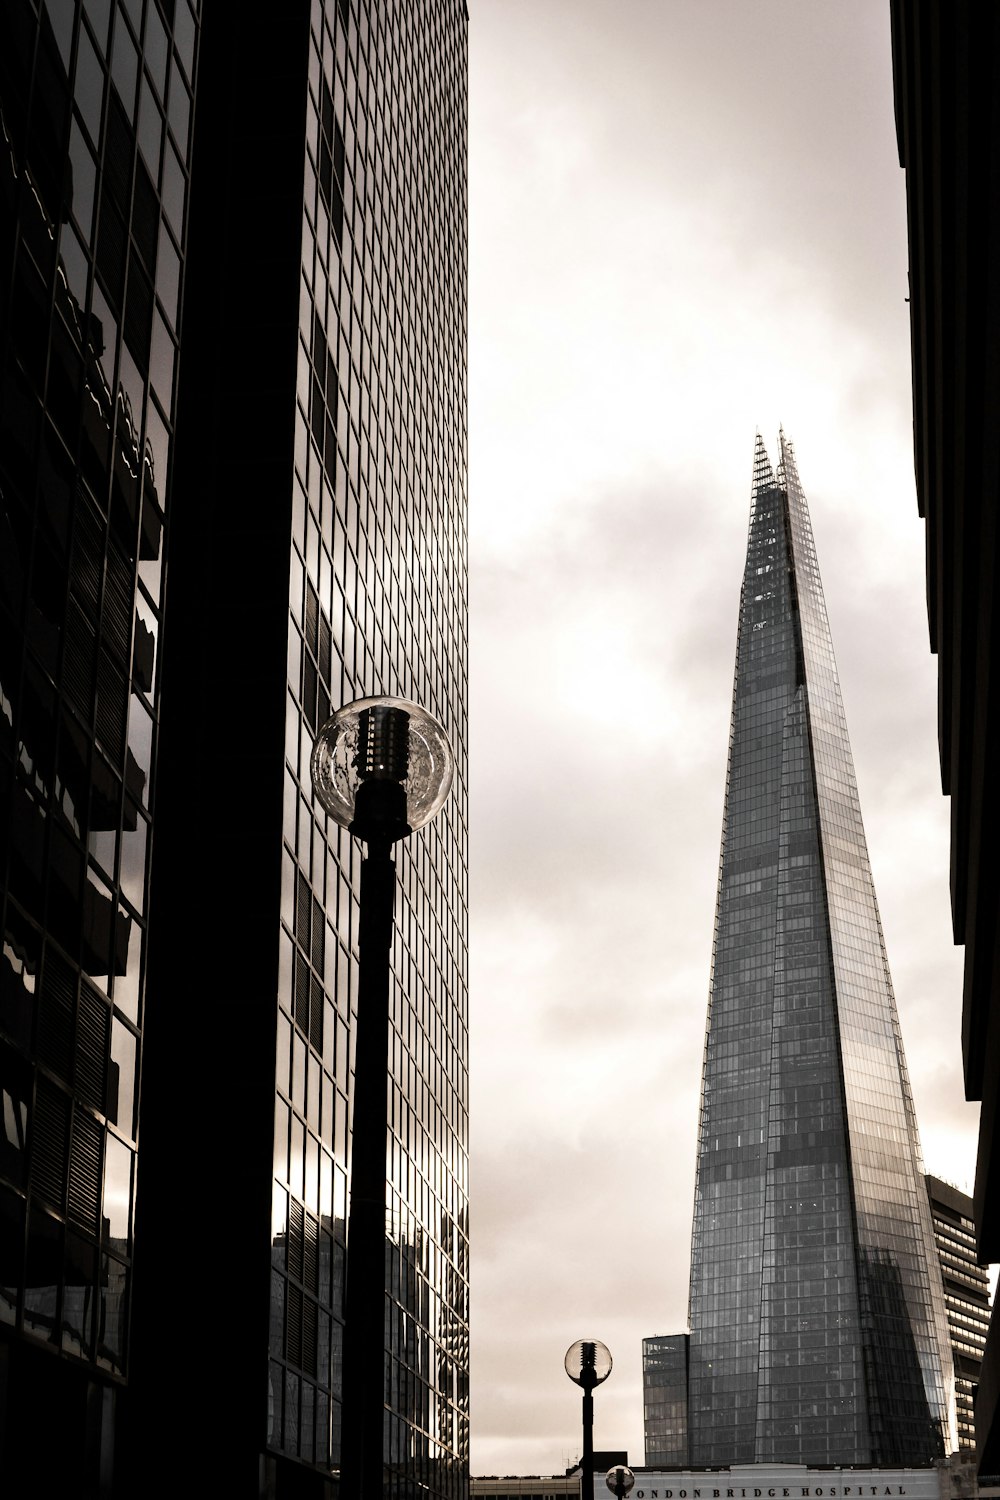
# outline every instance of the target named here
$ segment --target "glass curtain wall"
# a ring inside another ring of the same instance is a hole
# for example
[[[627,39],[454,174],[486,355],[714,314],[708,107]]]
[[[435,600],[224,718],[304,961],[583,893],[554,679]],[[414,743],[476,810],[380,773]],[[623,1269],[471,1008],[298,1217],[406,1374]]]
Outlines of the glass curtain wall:
[[[687,1409],[688,1387],[688,1336],[682,1333],[643,1339],[643,1375],[645,1458],[646,1467],[686,1466],[689,1460]]]
[[[691,1269],[690,1438],[693,1465],[763,1461],[818,1463],[921,1463],[954,1446],[953,1404],[945,1374],[946,1333],[914,1118],[809,518],[790,446],[782,434],[777,476],[757,439],[747,558],[742,593],[704,1076]]]
[[[345,1242],[349,1200],[360,846],[325,817],[311,796],[309,761],[314,734],[329,712],[354,698],[383,693],[414,699],[442,720],[459,762],[453,796],[434,824],[396,847],[397,891],[392,983],[387,1171],[385,1494],[464,1495],[468,1463],[467,852],[466,713],[466,20],[464,4],[370,6],[315,0],[310,27],[291,565],[271,1281],[270,1446],[307,1463],[337,1468],[347,1436],[340,1430]]]
[[[112,1384],[127,1375],[139,1064],[143,1030],[148,865],[159,715],[158,656],[187,193],[198,21],[188,2],[8,0],[0,9],[2,339],[0,343],[0,827],[3,948],[0,964],[0,1267],[0,1319],[13,1337],[48,1345]]]

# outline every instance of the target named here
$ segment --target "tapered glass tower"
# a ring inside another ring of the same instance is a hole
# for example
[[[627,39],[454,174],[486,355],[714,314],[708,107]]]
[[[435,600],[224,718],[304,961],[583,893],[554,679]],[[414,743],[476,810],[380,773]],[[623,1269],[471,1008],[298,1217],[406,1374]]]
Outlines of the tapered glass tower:
[[[789,442],[780,436],[777,474],[757,439],[747,557],[741,603],[701,1115],[691,1270],[689,1410],[690,1458],[695,1466],[757,1461],[847,1464],[921,1464],[956,1446],[945,1319],[912,1102],[866,845],[849,742],[808,513]]]

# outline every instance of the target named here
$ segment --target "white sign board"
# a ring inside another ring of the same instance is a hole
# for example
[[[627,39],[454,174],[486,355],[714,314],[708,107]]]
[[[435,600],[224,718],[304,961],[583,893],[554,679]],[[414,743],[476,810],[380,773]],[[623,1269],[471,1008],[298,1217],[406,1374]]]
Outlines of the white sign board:
[[[763,1465],[732,1466],[729,1470],[690,1471],[686,1470],[655,1471],[648,1469],[638,1470],[629,1500],[873,1500],[873,1496],[889,1500],[941,1500],[942,1493],[937,1469],[889,1468],[811,1468],[795,1465]]]

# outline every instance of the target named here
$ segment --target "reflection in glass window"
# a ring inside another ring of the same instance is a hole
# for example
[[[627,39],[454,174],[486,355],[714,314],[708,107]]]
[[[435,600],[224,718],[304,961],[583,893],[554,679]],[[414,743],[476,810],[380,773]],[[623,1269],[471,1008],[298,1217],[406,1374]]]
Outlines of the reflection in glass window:
[[[127,1250],[130,1233],[131,1217],[132,1153],[125,1144],[109,1133],[106,1139],[103,1208],[106,1235],[122,1249]]]
[[[134,1138],[134,1114],[136,1067],[136,1037],[119,1019],[115,1018],[112,1025],[111,1066],[111,1078],[109,1084],[109,1116],[125,1135]],[[116,1000],[118,987],[116,982]]]

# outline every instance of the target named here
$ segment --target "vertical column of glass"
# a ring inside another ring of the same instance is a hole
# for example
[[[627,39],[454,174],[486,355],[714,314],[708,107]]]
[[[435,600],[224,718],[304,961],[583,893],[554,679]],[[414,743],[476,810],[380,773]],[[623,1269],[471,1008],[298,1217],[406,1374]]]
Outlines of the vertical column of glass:
[[[137,1070],[143,1022],[144,954],[158,713],[158,647],[163,604],[163,539],[169,514],[167,483],[171,447],[198,5],[126,4],[10,4],[0,20],[4,110],[3,195],[19,214],[15,234],[3,246],[2,389],[0,396],[0,520],[4,577],[0,626],[0,842],[10,854],[3,898],[3,957],[0,979],[0,1049],[13,1118],[0,1164],[0,1236],[18,1248],[9,1286],[0,1296],[0,1320],[118,1377],[126,1373],[137,1133]]]
[[[779,802],[785,713],[795,690],[795,637],[780,502],[763,446],[758,442],[746,565],[742,590],[712,978],[704,1067],[691,1267],[690,1422],[691,1464],[752,1461],[755,1447],[770,1078],[779,834]]]
[[[954,1411],[946,1372],[947,1330],[942,1295],[934,1267],[934,1249],[913,1108],[886,959],[834,657],[808,515],[791,448],[782,435],[779,480],[787,488],[792,550],[794,554],[808,695],[810,731],[819,809],[847,1115],[856,1231],[861,1321],[872,1432],[872,1461],[917,1463],[937,1456],[945,1439],[954,1448]]]
[[[688,1335],[682,1334],[643,1339],[643,1372],[645,1459],[647,1467],[686,1466],[689,1461],[687,1408],[688,1398]]]
[[[429,29],[420,14],[336,0],[314,0],[310,28],[289,632],[284,859],[272,1252],[270,1446],[323,1468],[339,1467],[343,1274],[349,1184],[360,848],[314,811],[307,775],[312,736],[331,708],[367,694],[386,693],[419,700],[445,724],[457,757],[452,802],[433,826],[396,848],[397,889],[391,1006],[386,1251],[386,1494],[422,1489],[448,1499],[464,1494],[468,1460],[467,889],[465,474],[465,7],[450,6],[444,24]]]
[[[869,1452],[852,1233],[850,1189],[826,903],[804,685],[800,682],[785,715],[782,762],[766,1208],[756,1457],[763,1462],[859,1463]]]

